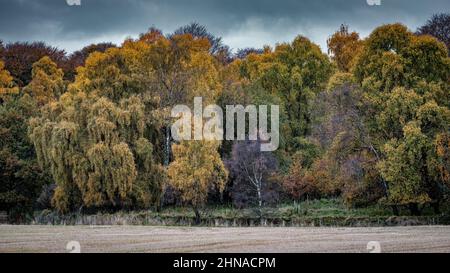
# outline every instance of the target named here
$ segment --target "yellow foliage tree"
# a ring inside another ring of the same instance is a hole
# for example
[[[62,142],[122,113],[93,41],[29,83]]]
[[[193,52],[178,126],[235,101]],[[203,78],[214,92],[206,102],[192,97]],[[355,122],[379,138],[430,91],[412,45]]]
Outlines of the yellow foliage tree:
[[[424,160],[426,151],[430,150],[429,143],[426,136],[422,133],[420,128],[416,123],[412,122],[406,125],[403,129],[404,133],[404,138],[400,140],[392,140],[385,144],[384,149],[387,158],[379,163],[379,168],[383,176],[390,182],[389,194],[389,200],[397,204],[405,204],[412,205],[412,211],[416,212],[415,206],[431,201],[426,189],[425,181],[426,163]]]
[[[128,98],[124,98],[116,103],[104,97],[98,98],[94,96],[80,92],[68,92],[58,101],[50,103],[44,106],[40,117],[30,120],[29,137],[33,140],[39,162],[43,168],[48,168],[57,184],[56,193],[52,203],[62,212],[67,212],[75,206],[83,205],[87,206],[124,205],[135,201],[145,207],[153,204],[158,206],[162,189],[163,171],[153,159],[153,146],[145,137],[145,132],[152,117],[145,116],[145,100],[135,95]]]
[[[450,135],[447,131],[447,133],[442,133],[437,135],[435,142],[437,157],[437,166],[438,174],[440,177],[440,179],[450,187]]]
[[[363,42],[359,38],[359,34],[355,32],[349,33],[347,25],[341,25],[340,29],[331,36],[327,41],[328,48],[328,52],[331,56],[333,60],[336,64],[339,70],[343,72],[349,72],[354,64],[355,57],[358,55],[362,48]]]
[[[169,181],[172,186],[180,191],[183,201],[193,206],[197,223],[200,221],[200,214],[199,210],[206,202],[208,193],[210,189],[215,188],[222,192],[224,189],[228,174],[217,150],[219,143],[212,141],[183,141],[182,143],[173,145],[174,160],[169,166],[168,171]]]
[[[164,180],[164,170],[160,167],[152,144],[159,137],[158,130],[161,125],[160,112],[157,108],[159,97],[152,93],[149,76],[150,70],[141,59],[143,52],[149,47],[143,42],[132,42],[121,48],[112,48],[103,53],[96,52],[90,55],[84,67],[80,67],[75,81],[59,99],[42,106],[41,115],[30,121],[29,134],[34,144],[39,162],[42,167],[49,169],[57,185],[52,204],[63,213],[81,206],[124,206],[132,204],[147,207],[151,205],[159,206]],[[41,73],[41,64],[35,66],[37,79],[41,79],[53,73]],[[39,87],[42,80],[30,83],[30,90],[36,90],[35,86]]]
[[[39,105],[42,105],[54,100],[55,100],[64,93],[65,89],[65,84],[63,80],[64,73],[57,66],[49,57],[45,56],[37,62],[33,64],[32,75],[32,79],[30,83],[24,88],[24,92],[29,94],[36,100]]]
[[[10,74],[5,68],[4,64],[1,60],[0,63],[0,99],[2,99],[6,96],[10,94],[17,94],[20,90],[16,87],[14,87],[13,78]]]
[[[144,40],[148,47],[143,54],[142,60],[144,60],[150,70],[149,74],[152,80],[153,91],[159,95],[160,99],[160,107],[164,114],[164,131],[165,135],[164,148],[164,165],[167,166],[170,161],[170,124],[172,120],[169,115],[170,113],[169,109],[177,104],[191,104],[194,97],[199,96],[208,104],[213,103],[220,94],[222,89],[220,82],[218,63],[209,52],[210,46],[208,39],[204,38],[195,38],[190,34],[184,34],[174,35],[169,38],[159,35],[143,34]]]

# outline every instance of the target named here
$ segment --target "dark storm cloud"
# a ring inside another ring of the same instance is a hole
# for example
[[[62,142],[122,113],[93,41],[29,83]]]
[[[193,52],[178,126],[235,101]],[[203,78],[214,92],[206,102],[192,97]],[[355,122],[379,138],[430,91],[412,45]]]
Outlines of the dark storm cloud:
[[[365,0],[314,0],[310,1],[292,0],[261,0],[257,1],[233,0],[224,1],[212,0],[81,0],[81,6],[69,6],[65,0],[0,0],[0,39],[7,41],[43,40],[71,51],[93,42],[110,41],[119,43],[127,36],[135,36],[152,26],[158,27],[167,33],[182,25],[195,21],[205,25],[215,34],[223,37],[225,42],[233,48],[249,46],[261,47],[265,44],[292,40],[298,34],[306,35],[325,49],[326,39],[343,22],[363,35],[367,35],[375,27],[384,23],[401,22],[413,29],[422,24],[435,12],[450,12],[450,1],[446,0],[381,0],[381,6],[369,6]]]

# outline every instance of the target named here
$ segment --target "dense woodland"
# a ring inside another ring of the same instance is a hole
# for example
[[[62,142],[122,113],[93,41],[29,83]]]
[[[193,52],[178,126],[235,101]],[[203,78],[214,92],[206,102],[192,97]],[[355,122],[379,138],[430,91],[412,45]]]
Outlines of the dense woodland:
[[[211,204],[231,204],[237,208],[273,206],[285,202],[339,197],[350,207],[362,207],[374,204],[382,204],[392,208],[395,214],[400,206],[418,215],[424,207],[432,207],[437,214],[449,200],[450,174],[450,57],[450,14],[438,14],[414,32],[400,23],[379,26],[365,40],[344,24],[328,37],[328,55],[306,37],[298,36],[291,42],[278,44],[274,47],[240,49],[234,54],[221,40],[196,23],[182,27],[168,35],[153,27],[136,38],[127,39],[120,46],[109,43],[94,44],[70,54],[41,42],[0,43],[0,209],[8,212],[11,219],[18,220],[35,210],[50,209],[63,213],[79,211],[160,209],[165,206],[191,206],[199,218],[202,207]],[[274,152],[260,152],[259,141],[191,141],[175,142],[170,136],[171,108],[177,104],[191,105],[195,96],[202,96],[205,104],[215,103],[221,106],[239,104],[280,105],[280,148]]]

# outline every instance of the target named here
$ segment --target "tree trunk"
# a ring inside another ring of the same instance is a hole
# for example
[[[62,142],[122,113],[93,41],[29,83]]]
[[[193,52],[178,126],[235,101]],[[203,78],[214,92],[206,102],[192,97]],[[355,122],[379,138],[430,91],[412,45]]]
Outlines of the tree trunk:
[[[163,148],[164,149],[163,154],[163,167],[167,168],[170,162],[170,148],[171,150],[170,143],[170,126],[168,125],[166,125],[165,132]],[[157,207],[157,211],[160,211],[164,204],[165,193],[166,189],[167,188],[163,187],[162,194],[160,199],[158,203],[159,203]]]
[[[257,188],[258,202],[258,209],[259,217],[262,218],[262,201],[261,186],[261,182]]]
[[[194,207],[195,219],[195,224],[198,225],[201,223],[201,217],[199,209],[196,207]]]
[[[79,213],[81,215],[83,211],[84,205],[81,205],[78,211],[78,215]]]
[[[164,153],[164,166],[168,166],[170,162],[170,126],[168,125],[166,125],[165,132],[165,136]]]
[[[261,192],[259,188],[258,191],[258,205],[261,209],[262,205],[262,201]]]

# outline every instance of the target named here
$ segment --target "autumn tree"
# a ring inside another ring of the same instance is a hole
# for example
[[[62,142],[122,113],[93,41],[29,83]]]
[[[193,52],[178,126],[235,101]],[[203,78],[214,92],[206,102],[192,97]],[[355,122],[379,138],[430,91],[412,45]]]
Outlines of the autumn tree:
[[[147,121],[146,136],[153,145],[153,155],[156,162],[160,162],[163,156],[160,143],[165,139],[161,131],[163,115],[163,110],[156,104],[162,104],[160,97],[159,90],[154,81],[156,76],[152,73],[152,69],[144,57],[149,49],[149,45],[145,42],[127,40],[124,44],[122,48],[113,47],[102,53],[97,51],[92,53],[85,62],[84,66],[78,68],[78,73],[76,81],[72,86],[81,91],[94,94],[99,97],[106,97],[117,103],[122,99],[134,95],[138,95],[143,98],[145,105],[145,115],[154,119]]]
[[[425,190],[426,186],[420,173],[424,170],[426,162],[423,162],[423,154],[428,149],[425,136],[421,133],[420,128],[415,124],[412,123],[405,126],[404,131],[404,139],[397,141],[394,139],[385,144],[384,150],[386,153],[386,160],[381,161],[379,166],[382,174],[390,182],[390,200],[398,204],[403,204],[410,205],[411,209],[414,214],[418,214],[417,204],[423,204],[430,201],[430,197]]]
[[[230,50],[228,46],[223,44],[222,38],[214,35],[209,32],[206,27],[196,22],[193,22],[189,24],[181,27],[174,31],[174,35],[181,35],[188,34],[192,35],[192,37],[200,39],[207,39],[211,45],[209,50],[212,55],[222,63],[225,64],[229,63],[231,60],[231,54]]]
[[[0,189],[0,209],[8,212],[10,219],[15,222],[23,220],[24,214],[30,212],[33,208],[34,202],[40,191],[42,186],[49,182],[39,169],[35,159],[35,155],[33,147],[27,137],[27,121],[36,110],[35,102],[27,95],[23,96],[19,94],[19,90],[15,85],[8,71],[4,69],[3,62],[0,61],[0,178],[1,182]]]
[[[339,70],[343,72],[349,72],[353,64],[353,61],[358,54],[362,47],[362,42],[359,37],[359,33],[353,32],[349,33],[348,26],[343,24],[341,25],[339,30],[334,33],[327,41],[328,53],[331,54],[332,59],[336,64]]]
[[[63,72],[49,57],[45,56],[37,62],[33,64],[32,75],[32,79],[28,85],[24,88],[24,92],[27,93],[33,97],[39,105],[42,105],[54,100],[55,100],[65,92],[65,84],[63,80]]]
[[[404,124],[401,136],[397,136],[386,143],[384,147],[386,154],[386,159],[380,162],[380,169],[386,180],[391,181],[390,186],[391,199],[400,204],[405,204],[410,206],[413,213],[418,213],[417,205],[432,202],[437,212],[439,211],[439,203],[443,196],[442,190],[448,182],[448,178],[444,176],[439,176],[439,170],[443,170],[442,157],[439,156],[440,145],[438,143],[441,136],[449,130],[450,118],[450,112],[448,108],[438,106],[433,100],[417,106],[417,110],[411,110],[410,114],[414,115],[409,123]]]
[[[283,176],[282,181],[282,185],[285,192],[293,199],[298,201],[303,200],[307,200],[316,198],[321,197],[323,193],[319,191],[319,186],[317,182],[311,174],[310,168],[306,166],[305,162],[300,155],[296,155],[293,160],[291,164],[287,173]]]
[[[150,76],[152,89],[160,98],[160,109],[165,112],[164,125],[164,165],[167,166],[170,161],[170,150],[171,144],[170,125],[172,120],[169,116],[169,109],[177,104],[192,104],[194,96],[201,96],[206,103],[213,103],[222,90],[219,79],[219,74],[216,63],[209,52],[210,46],[208,39],[204,38],[195,38],[190,34],[171,35],[168,39],[155,30],[151,30],[151,33],[141,36],[140,42],[145,43],[148,48],[144,51],[142,59],[151,71]],[[149,40],[144,37],[155,37]]]
[[[244,48],[238,49],[235,55],[235,58],[240,59],[245,59],[248,55],[253,54],[260,54],[264,53],[264,49],[251,48],[251,47],[249,48]]]
[[[104,52],[108,49],[112,47],[117,47],[112,43],[103,43],[93,44],[86,46],[80,50],[78,50],[72,53],[67,57],[67,61],[64,64],[65,79],[73,81],[75,77],[77,67],[84,66],[86,60],[91,53],[98,52]]]
[[[32,65],[46,55],[61,68],[64,67],[66,60],[66,55],[65,51],[49,46],[42,42],[27,43],[17,42],[15,43],[7,43],[1,53],[0,59],[4,61],[6,69],[10,72],[16,84],[20,87],[28,85],[32,78]]]
[[[436,149],[436,155],[437,157],[434,165],[435,167],[435,175],[449,187],[450,187],[450,133],[441,133],[436,136],[434,145]]]
[[[142,36],[137,40],[126,40],[121,48],[110,48],[104,52],[94,52],[87,59],[84,67],[79,67],[75,82],[69,86],[69,92],[65,93],[59,100],[44,107],[42,115],[31,122],[30,135],[34,142],[40,164],[50,169],[58,186],[55,190],[54,203],[60,211],[66,211],[82,205],[91,206],[124,206],[128,204],[159,205],[164,185],[164,171],[158,163],[163,162],[168,165],[170,148],[170,135],[168,130],[171,119],[168,115],[170,108],[176,104],[192,101],[195,96],[202,96],[205,102],[212,102],[221,90],[218,78],[215,61],[208,51],[210,46],[207,39],[194,39],[190,34],[165,37],[155,30]],[[61,153],[52,153],[52,147],[57,147]],[[166,137],[160,134],[166,130]]]
[[[164,172],[154,157],[154,147],[150,141],[159,125],[157,105],[158,99],[148,90],[146,77],[138,75],[147,75],[148,71],[139,65],[142,44],[129,44],[123,48],[111,48],[104,53],[96,52],[87,59],[85,67],[79,68],[76,81],[69,88],[69,92],[63,94],[59,100],[49,103],[42,108],[41,115],[30,121],[29,134],[35,146],[39,163],[44,168],[49,169],[57,185],[53,199],[54,206],[61,212],[66,212],[81,206],[93,207],[104,206],[124,207],[128,204],[141,205],[145,207],[152,205],[158,206],[163,186]]]
[[[254,104],[253,98],[249,91],[249,89],[245,88],[244,80],[241,77],[240,72],[241,60],[235,60],[227,65],[220,68],[219,73],[220,82],[222,85],[222,91],[219,95],[216,100],[216,104],[219,105],[222,109],[226,109],[226,105],[243,105]],[[222,158],[228,157],[231,153],[234,142],[234,140],[228,140],[224,139],[221,144],[220,149],[220,153]],[[223,129],[224,137],[226,134],[226,125]]]
[[[308,168],[303,181],[313,184],[323,196],[342,196],[347,206],[359,206],[373,203],[386,194],[387,189],[384,182],[375,170],[374,165],[377,161],[377,155],[372,152],[373,143],[364,120],[365,107],[362,103],[362,93],[351,73],[337,72],[330,78],[327,90],[319,94],[314,101],[315,108],[312,112],[313,120],[312,138],[318,146],[319,153],[312,163],[305,162],[301,165]]]
[[[2,61],[0,61],[0,100],[2,100],[7,96],[11,94],[16,94],[19,92],[19,88],[18,88],[14,85],[13,78],[10,74],[9,71],[6,70]]]
[[[380,163],[378,167],[384,179],[388,182],[389,190],[388,200],[394,204],[402,204],[410,206],[412,213],[418,213],[417,205],[431,202],[438,205],[442,197],[442,186],[446,183],[432,174],[437,167],[436,148],[432,146],[438,136],[448,130],[448,113],[449,97],[447,91],[449,87],[448,82],[450,70],[450,60],[444,44],[429,36],[415,36],[401,24],[380,26],[368,37],[362,52],[358,58],[354,71],[355,78],[364,91],[363,102],[366,108],[365,119],[373,144],[372,152],[379,155]]]
[[[212,189],[217,189],[220,193],[224,189],[228,176],[228,172],[225,168],[218,152],[218,143],[214,141],[184,141],[179,144],[173,144],[174,161],[169,166],[168,173],[170,184],[176,189],[180,191],[183,202],[192,206],[194,210],[197,224],[201,221],[200,209],[206,203],[208,192]]]
[[[260,213],[263,205],[276,203],[278,199],[278,186],[274,179],[279,166],[276,157],[270,152],[264,152],[260,150],[261,141],[248,141],[238,141],[234,144],[231,158],[226,162],[230,171],[230,176],[233,180],[233,188],[232,193],[234,202],[236,206],[252,205],[256,205]]]
[[[43,193],[42,203],[48,203],[49,198],[58,211],[65,212],[86,207],[138,208],[159,207],[167,185],[180,192],[181,202],[193,206],[196,222],[200,222],[200,211],[214,192],[229,190],[235,207],[256,204],[260,210],[263,205],[278,202],[280,185],[290,198],[297,200],[326,197],[341,197],[348,206],[356,207],[378,202],[409,207],[413,214],[419,214],[422,205],[432,205],[437,213],[450,188],[450,83],[450,61],[448,49],[448,14],[434,16],[414,34],[401,24],[384,25],[377,28],[364,40],[344,25],[327,40],[330,57],[305,37],[298,36],[290,43],[278,44],[273,48],[239,50],[233,58],[227,46],[203,26],[195,23],[179,28],[169,36],[154,28],[134,39],[126,39],[120,47],[107,43],[88,46],[68,56],[62,51],[41,43],[0,43],[0,208],[18,215],[17,211],[31,211],[39,193]],[[280,149],[273,153],[261,152],[257,142],[232,142],[185,141],[172,145],[170,108],[178,104],[192,104],[194,97],[202,97],[205,103],[221,105],[274,104],[280,106]]]
[[[161,181],[163,177],[162,170],[153,159],[153,145],[143,136],[148,122],[144,111],[145,107],[141,97],[133,96],[122,99],[117,104],[106,98],[97,99],[88,94],[81,93],[67,93],[61,97],[61,101],[45,106],[43,116],[33,119],[30,124],[30,136],[36,148],[38,159],[42,167],[50,169],[53,177],[57,184],[53,203],[62,213],[82,204],[87,206],[124,205],[134,199],[145,207],[151,205],[158,205],[162,186]]]
[[[49,184],[51,180],[47,174],[46,170],[41,170],[36,160],[36,156],[34,148],[27,135],[27,120],[36,113],[37,106],[34,100],[28,95],[13,94],[9,93],[0,105],[0,206],[0,210],[7,211],[12,222],[21,222],[25,220],[25,215],[32,212],[35,206],[35,200],[39,195],[43,186]]]
[[[441,13],[439,14],[435,14],[422,26],[417,29],[416,34],[421,35],[430,35],[436,38],[444,43],[450,51],[450,13]]]
[[[292,43],[288,44],[287,43],[278,45],[273,51],[267,46],[262,54],[249,54],[246,59],[242,61],[241,72],[243,77],[252,85],[260,86],[266,92],[258,92],[262,96],[274,98],[274,96],[280,98],[280,104],[282,122],[280,122],[283,147],[287,154],[291,155],[302,146],[303,138],[311,133],[311,118],[310,114],[311,106],[311,101],[317,93],[324,89],[327,81],[331,73],[331,66],[327,56],[321,52],[320,48],[304,37],[298,36]]]

